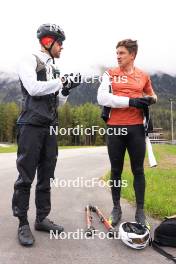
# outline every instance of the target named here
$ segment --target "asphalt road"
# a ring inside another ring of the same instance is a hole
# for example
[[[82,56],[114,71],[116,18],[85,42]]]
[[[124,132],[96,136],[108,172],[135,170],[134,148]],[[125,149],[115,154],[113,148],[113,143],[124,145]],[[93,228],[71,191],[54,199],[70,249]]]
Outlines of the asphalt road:
[[[106,147],[96,147],[98,148],[68,149],[59,151],[59,156],[55,175],[56,179],[55,184],[52,188],[52,211],[49,218],[60,224],[64,225],[65,231],[63,238],[52,237],[51,239],[49,234],[35,231],[33,225],[35,218],[35,208],[34,199],[35,181],[31,193],[29,216],[30,225],[36,240],[35,245],[31,248],[24,248],[18,244],[17,235],[17,228],[18,222],[16,218],[12,216],[11,205],[11,201],[13,190],[13,185],[17,175],[15,163],[16,157],[16,153],[6,154],[0,154],[0,176],[1,180],[0,191],[0,264],[54,264],[59,263],[64,264],[68,263],[97,264],[101,263],[116,264],[125,264],[129,263],[140,264],[147,264],[151,263],[162,264],[167,263],[166,259],[155,252],[149,247],[144,250],[138,251],[127,248],[120,240],[101,239],[106,233],[104,228],[95,217],[94,224],[98,230],[97,235],[94,239],[81,239],[82,232],[85,227],[85,215],[84,208],[88,203],[99,206],[107,217],[110,214],[112,207],[111,195],[109,189],[101,187],[97,184],[93,187],[86,187],[84,183],[92,178],[98,179],[110,168]],[[122,204],[123,216],[122,221],[130,221],[134,220],[135,208],[124,200],[122,200]],[[79,178],[82,182],[83,187],[73,187],[73,180]],[[157,220],[149,219],[155,228],[158,223]],[[73,231],[75,236],[79,233],[79,239],[72,239]],[[57,183],[62,186],[56,187]],[[68,187],[63,187],[65,183]]]

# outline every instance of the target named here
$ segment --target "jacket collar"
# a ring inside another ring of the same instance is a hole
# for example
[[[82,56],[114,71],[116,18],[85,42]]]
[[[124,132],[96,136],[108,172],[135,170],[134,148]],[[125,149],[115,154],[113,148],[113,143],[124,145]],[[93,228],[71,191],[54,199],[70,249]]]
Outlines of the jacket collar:
[[[51,56],[44,52],[40,51],[39,50],[36,54],[39,58],[40,60],[46,64],[52,64],[52,60]]]

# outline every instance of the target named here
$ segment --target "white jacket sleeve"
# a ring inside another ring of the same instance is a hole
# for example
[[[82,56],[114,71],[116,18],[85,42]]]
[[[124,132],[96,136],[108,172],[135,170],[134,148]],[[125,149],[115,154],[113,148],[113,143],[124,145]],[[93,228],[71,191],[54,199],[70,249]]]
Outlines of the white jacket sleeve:
[[[106,71],[103,75],[101,84],[100,85],[98,89],[97,100],[100,105],[109,107],[114,108],[124,108],[129,107],[129,98],[127,97],[114,95],[111,93],[109,93],[109,86],[111,85],[110,78],[109,74]]]
[[[26,60],[22,61],[17,67],[17,72],[25,88],[31,96],[41,96],[49,94],[54,93],[59,90],[63,87],[62,82],[58,77],[58,79],[54,79],[47,81],[38,81],[37,78],[36,69],[37,65],[36,58],[33,56],[32,56]]]

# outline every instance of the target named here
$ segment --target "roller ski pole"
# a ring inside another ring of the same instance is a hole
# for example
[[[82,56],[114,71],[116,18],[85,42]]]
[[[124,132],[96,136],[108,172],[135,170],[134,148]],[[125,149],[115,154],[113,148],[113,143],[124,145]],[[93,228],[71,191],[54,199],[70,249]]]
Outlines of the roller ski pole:
[[[92,207],[92,211],[96,213],[99,218],[101,223],[103,223],[103,224],[107,230],[110,237],[114,237],[117,232],[114,228],[109,222],[107,219],[99,209],[96,205],[95,208],[93,205]]]
[[[92,235],[95,231],[95,229],[93,225],[92,224],[92,214],[91,216],[92,207],[91,205],[87,205],[85,208],[86,216],[86,224],[87,228],[85,232],[87,235],[88,236],[92,236]]]

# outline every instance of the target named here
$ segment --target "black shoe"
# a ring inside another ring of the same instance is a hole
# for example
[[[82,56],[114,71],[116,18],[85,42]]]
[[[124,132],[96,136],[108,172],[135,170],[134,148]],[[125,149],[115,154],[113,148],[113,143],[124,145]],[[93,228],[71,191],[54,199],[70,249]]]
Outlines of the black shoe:
[[[120,205],[118,206],[114,206],[110,216],[109,221],[113,227],[117,225],[121,219],[122,215],[122,211]]]
[[[55,224],[50,220],[47,218],[46,218],[40,222],[36,220],[35,223],[35,230],[49,232],[51,231],[49,230],[53,231],[57,231],[58,234],[59,232],[59,234],[64,231],[64,228],[62,226]]]
[[[146,217],[143,209],[136,209],[135,218],[136,222],[140,224],[145,226],[147,224],[146,219]]]
[[[34,236],[33,236],[29,225],[23,225],[19,227],[18,230],[18,239],[21,245],[26,246],[31,246],[33,245],[35,241]]]

